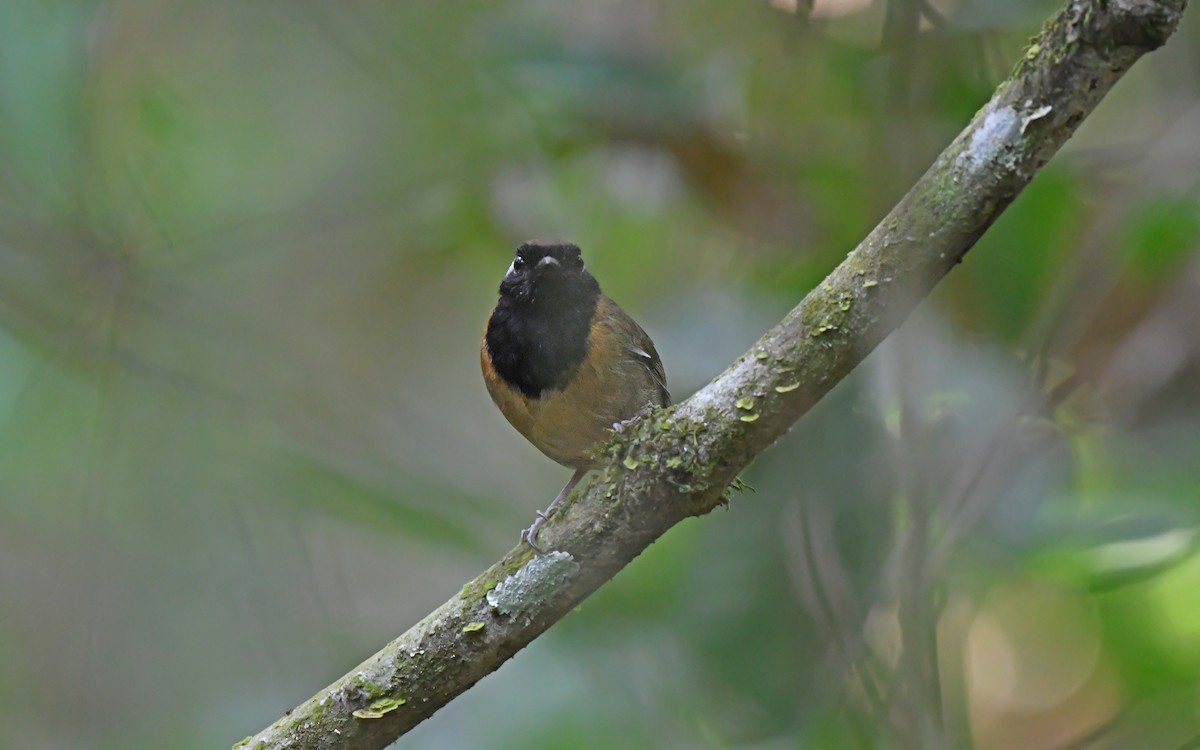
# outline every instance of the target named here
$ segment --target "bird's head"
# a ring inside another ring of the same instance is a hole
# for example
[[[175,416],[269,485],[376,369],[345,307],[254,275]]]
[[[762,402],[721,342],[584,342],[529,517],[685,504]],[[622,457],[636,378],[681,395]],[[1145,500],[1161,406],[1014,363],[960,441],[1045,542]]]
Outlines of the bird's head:
[[[531,240],[520,245],[500,287],[500,295],[519,303],[539,306],[581,302],[599,295],[599,285],[584,265],[579,247],[573,244],[557,240]]]

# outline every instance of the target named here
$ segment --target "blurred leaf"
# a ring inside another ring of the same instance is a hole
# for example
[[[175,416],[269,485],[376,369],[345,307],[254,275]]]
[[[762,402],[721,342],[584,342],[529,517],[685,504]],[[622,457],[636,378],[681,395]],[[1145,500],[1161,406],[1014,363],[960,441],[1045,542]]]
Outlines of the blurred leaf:
[[[1053,0],[1009,0],[1005,2],[989,2],[989,0],[961,0],[958,10],[952,18],[955,25],[975,29],[1010,29],[1029,28],[1039,23],[1060,6]]]
[[[1069,528],[1059,529],[1033,559],[1033,568],[1042,574],[1071,586],[1081,587],[1098,592],[1139,584],[1162,575],[1191,558],[1197,551],[1198,529],[1180,524],[1180,519],[1164,514],[1155,516],[1145,515],[1104,519],[1094,524],[1073,523]]]
[[[449,545],[465,551],[476,552],[486,546],[465,518],[455,518],[455,509],[462,506],[451,499],[442,510],[434,510],[419,503],[418,498],[435,497],[442,501],[446,500],[444,488],[423,487],[420,478],[409,477],[404,480],[403,493],[374,486],[345,472],[321,465],[309,459],[301,459],[295,463],[287,475],[295,490],[287,499],[297,506],[370,529],[403,535],[422,542]]]
[[[980,319],[979,323],[1008,341],[1013,341],[1024,332],[1041,305],[1053,273],[1075,248],[1076,234],[1082,205],[1078,181],[1073,175],[1051,167],[1040,174],[982,238],[963,264],[961,273],[972,281],[956,288],[970,289],[970,298],[962,298],[957,301]]]
[[[1182,268],[1184,262],[1200,251],[1200,202],[1192,198],[1182,198],[1175,200],[1156,200],[1143,205],[1128,219],[1125,227],[1126,239],[1121,245],[1130,269],[1137,278],[1148,283],[1159,283],[1167,280]]]

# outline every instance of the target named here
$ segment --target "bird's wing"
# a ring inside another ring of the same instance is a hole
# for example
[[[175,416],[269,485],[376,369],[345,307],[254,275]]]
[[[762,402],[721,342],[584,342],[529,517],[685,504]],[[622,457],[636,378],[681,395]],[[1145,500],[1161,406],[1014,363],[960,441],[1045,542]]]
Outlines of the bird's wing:
[[[665,370],[662,362],[650,337],[633,318],[608,298],[604,297],[602,302],[607,309],[605,311],[612,324],[618,331],[626,353],[646,368],[657,388],[659,406],[669,406],[672,399],[667,388]]]

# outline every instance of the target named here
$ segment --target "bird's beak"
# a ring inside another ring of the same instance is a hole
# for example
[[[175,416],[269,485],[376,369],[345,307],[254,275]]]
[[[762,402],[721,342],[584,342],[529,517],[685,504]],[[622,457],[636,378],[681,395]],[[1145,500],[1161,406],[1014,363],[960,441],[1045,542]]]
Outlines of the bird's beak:
[[[539,261],[537,265],[538,268],[542,268],[550,266],[557,266],[560,264],[556,258],[550,256],[546,256]]]

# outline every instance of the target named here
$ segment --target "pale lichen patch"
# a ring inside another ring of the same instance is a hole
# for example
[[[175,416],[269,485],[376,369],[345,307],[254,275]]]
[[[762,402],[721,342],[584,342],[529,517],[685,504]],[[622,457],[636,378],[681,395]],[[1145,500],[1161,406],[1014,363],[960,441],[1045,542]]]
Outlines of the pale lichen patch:
[[[527,624],[531,619],[531,615],[542,607],[563,589],[565,584],[579,571],[579,565],[570,554],[560,551],[555,551],[548,554],[535,556],[515,573],[511,575],[486,594],[489,606],[501,614],[516,617],[524,617]]]
[[[987,113],[982,122],[971,135],[967,148],[957,156],[956,165],[961,168],[972,172],[979,169],[985,169],[1008,147],[1016,143],[1020,137],[1022,119],[1012,107],[1002,106]]]

